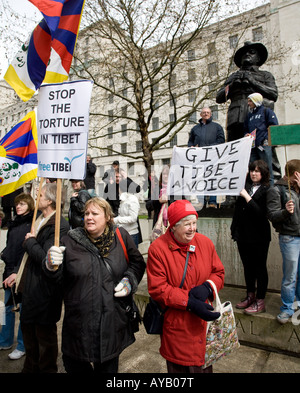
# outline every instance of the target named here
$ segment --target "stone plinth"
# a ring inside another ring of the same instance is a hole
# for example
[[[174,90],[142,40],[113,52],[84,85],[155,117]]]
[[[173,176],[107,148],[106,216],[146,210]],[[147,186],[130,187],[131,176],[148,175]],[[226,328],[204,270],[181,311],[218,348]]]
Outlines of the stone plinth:
[[[239,255],[236,243],[231,238],[230,227],[232,219],[230,218],[199,218],[197,226],[199,232],[210,238],[213,242],[216,248],[218,254],[225,268],[225,284],[232,285],[245,286],[243,266]],[[280,291],[282,276],[282,259],[278,242],[278,235],[272,226],[272,240],[270,244],[267,263],[269,278],[268,290],[273,290]]]
[[[197,222],[198,232],[204,234],[212,240],[216,248],[218,254],[225,268],[225,283],[229,285],[245,286],[243,266],[239,255],[236,243],[231,238],[230,227],[232,219],[228,217],[199,217]],[[271,225],[272,239],[270,244],[268,258],[267,262],[269,278],[268,290],[280,291],[282,276],[282,259],[278,242],[278,235]],[[141,218],[140,223],[144,242],[139,245],[140,250],[147,260],[147,251],[150,244],[149,239],[152,229],[152,220],[142,219]]]

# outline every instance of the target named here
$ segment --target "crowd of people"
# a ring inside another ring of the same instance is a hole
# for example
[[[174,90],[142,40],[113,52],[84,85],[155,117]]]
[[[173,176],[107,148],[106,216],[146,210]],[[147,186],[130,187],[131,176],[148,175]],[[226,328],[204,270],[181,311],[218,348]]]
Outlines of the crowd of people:
[[[153,172],[148,180],[146,206],[155,228],[159,215],[166,231],[149,245],[147,267],[138,247],[142,237],[138,219],[140,204],[136,195],[142,189],[120,167],[119,162],[115,161],[102,179],[106,184],[103,197],[96,196],[94,182],[71,179],[72,191],[67,221],[62,215],[59,219],[59,246],[55,245],[56,207],[56,179],[49,179],[41,187],[36,208],[40,212],[33,223],[35,200],[27,193],[18,193],[14,200],[15,214],[6,224],[8,228],[6,246],[0,255],[5,265],[3,278],[6,320],[0,332],[0,351],[12,348],[14,341],[16,305],[20,306],[20,324],[17,337],[17,347],[8,355],[12,360],[25,356],[23,373],[57,373],[58,340],[56,328],[64,307],[61,352],[66,373],[117,373],[120,353],[135,341],[131,310],[135,293],[146,269],[149,295],[166,310],[160,350],[161,355],[166,359],[168,373],[191,373],[212,372],[212,367],[204,368],[206,324],[220,316],[211,306],[215,293],[208,280],[214,281],[218,291],[224,286],[224,267],[211,240],[206,236],[197,232],[198,212],[188,199],[170,200],[167,190],[169,166],[164,166],[158,179]],[[236,242],[244,270],[246,296],[235,306],[249,316],[266,311],[265,299],[268,287],[267,260],[271,236],[270,222],[279,234],[279,243],[283,261],[283,276],[281,290],[282,305],[276,319],[282,324],[288,322],[295,311],[295,300],[300,304],[299,253],[300,247],[299,208],[300,182],[300,160],[294,158],[286,163],[284,176],[273,184],[271,180],[270,162],[266,155],[252,155],[250,159],[249,170],[245,185],[235,203],[231,227],[232,240]],[[206,125],[212,123],[211,117],[194,130],[188,142],[195,146],[201,144],[198,131],[207,131]],[[249,96],[249,107],[254,110],[261,107],[260,95]],[[256,141],[260,140],[260,130],[256,125]],[[221,135],[222,129],[215,126],[215,131]],[[245,130],[245,135],[252,132],[251,127]],[[203,109],[202,116],[212,113]],[[253,147],[261,146],[258,141]],[[89,157],[87,165],[92,163]]]

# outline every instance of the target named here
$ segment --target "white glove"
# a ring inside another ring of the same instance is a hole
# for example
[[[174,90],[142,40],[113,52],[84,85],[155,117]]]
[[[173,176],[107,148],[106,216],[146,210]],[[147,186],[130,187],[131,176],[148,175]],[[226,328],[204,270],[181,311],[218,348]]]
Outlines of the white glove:
[[[63,256],[63,251],[64,253],[66,247],[62,246],[59,247],[55,246],[51,246],[47,253],[47,267],[53,270],[54,266],[57,268],[58,266],[62,264],[64,255]]]
[[[128,278],[123,278],[120,282],[115,288],[115,292],[114,296],[117,297],[123,297],[129,295],[131,291],[131,285]]]

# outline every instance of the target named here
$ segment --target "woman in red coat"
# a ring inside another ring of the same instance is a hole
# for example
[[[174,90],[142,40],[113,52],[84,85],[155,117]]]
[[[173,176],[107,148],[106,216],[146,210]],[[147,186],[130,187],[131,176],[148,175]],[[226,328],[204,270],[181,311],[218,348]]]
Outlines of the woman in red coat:
[[[167,361],[168,372],[212,372],[212,367],[202,369],[205,359],[206,335],[206,323],[217,318],[221,315],[213,311],[213,307],[207,301],[214,299],[213,291],[207,280],[212,280],[219,291],[223,287],[224,279],[224,267],[218,256],[211,240],[205,236],[196,232],[198,215],[191,203],[186,200],[177,200],[168,207],[168,218],[170,225],[166,233],[154,241],[149,248],[147,266],[148,290],[151,297],[161,304],[163,308],[168,307],[164,319],[163,332],[161,336],[161,342],[160,353]],[[179,288],[183,275],[188,250],[189,254],[188,266],[183,286]]]

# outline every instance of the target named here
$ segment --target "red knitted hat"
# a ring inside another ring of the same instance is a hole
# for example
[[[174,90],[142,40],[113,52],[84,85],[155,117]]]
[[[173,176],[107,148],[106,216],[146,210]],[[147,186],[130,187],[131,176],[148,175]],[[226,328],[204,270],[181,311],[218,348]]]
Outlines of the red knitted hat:
[[[177,200],[170,204],[168,208],[168,219],[170,226],[171,227],[172,227],[179,221],[183,218],[189,215],[195,215],[198,219],[198,215],[195,209],[191,203],[187,200]]]

